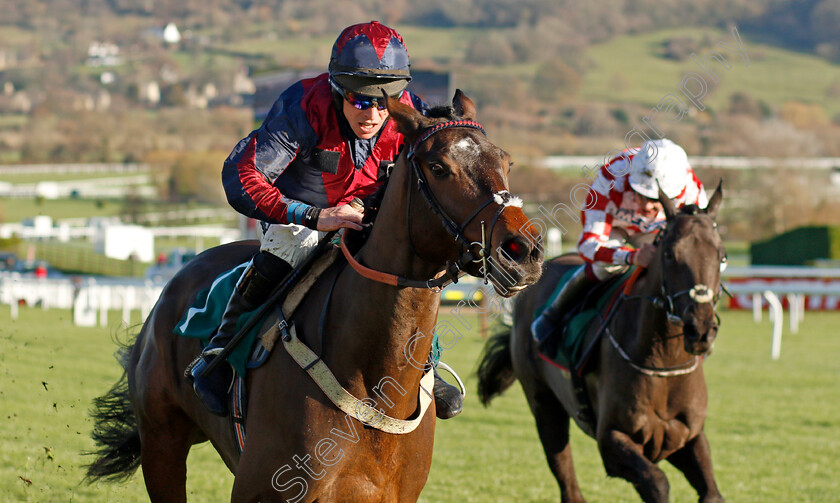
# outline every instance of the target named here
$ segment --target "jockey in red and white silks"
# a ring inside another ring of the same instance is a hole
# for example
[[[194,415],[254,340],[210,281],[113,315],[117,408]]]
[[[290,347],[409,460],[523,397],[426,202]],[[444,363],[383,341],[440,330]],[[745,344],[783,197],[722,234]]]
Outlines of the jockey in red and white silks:
[[[659,198],[660,190],[679,207],[690,204],[706,207],[708,200],[702,185],[691,168],[684,150],[670,140],[664,138],[645,142],[640,148],[627,150],[601,167],[588,192],[582,215],[583,228],[578,244],[578,251],[586,263],[571,276],[551,303],[531,324],[532,335],[538,347],[552,334],[568,309],[582,298],[593,285],[624,272],[632,265],[647,267],[654,256],[655,248],[650,244],[644,244],[635,249],[626,244],[626,239],[636,234],[650,232],[665,225],[665,215]]]
[[[628,265],[636,263],[636,257],[641,251],[623,244],[624,233],[616,233],[615,228],[622,228],[628,236],[652,231],[664,224],[665,216],[660,204],[651,202],[659,199],[657,180],[665,195],[674,201],[676,207],[691,204],[706,207],[707,199],[703,186],[688,163],[687,157],[683,149],[668,139],[661,139],[647,142],[639,149],[629,149],[602,166],[590,188],[582,215],[583,230],[578,243],[578,250],[582,258],[591,265],[588,269],[600,280],[623,269]]]

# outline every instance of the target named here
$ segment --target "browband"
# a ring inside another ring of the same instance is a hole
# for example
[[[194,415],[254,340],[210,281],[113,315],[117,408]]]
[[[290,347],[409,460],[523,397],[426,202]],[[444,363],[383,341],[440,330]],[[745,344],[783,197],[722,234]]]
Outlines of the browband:
[[[418,146],[423,142],[436,133],[444,129],[455,127],[463,127],[476,129],[486,136],[486,132],[481,124],[475,121],[469,120],[452,120],[437,124],[425,130],[421,136],[416,140],[408,154],[408,158],[411,159]]]

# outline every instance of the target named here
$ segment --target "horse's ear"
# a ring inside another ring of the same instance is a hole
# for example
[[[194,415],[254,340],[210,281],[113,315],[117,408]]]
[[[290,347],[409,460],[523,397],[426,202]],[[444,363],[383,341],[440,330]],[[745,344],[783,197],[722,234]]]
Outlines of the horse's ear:
[[[714,219],[716,218],[720,205],[722,201],[723,194],[722,187],[722,179],[720,179],[717,187],[714,193],[710,199],[705,210],[706,213]]]
[[[465,95],[460,89],[456,89],[456,91],[452,103],[455,113],[460,117],[467,120],[475,120],[476,114],[476,108],[472,100]]]
[[[674,202],[662,191],[661,187],[658,187],[659,195],[659,200],[662,205],[667,220],[671,220],[676,214],[676,208]]]
[[[398,100],[392,99],[383,90],[384,102],[391,116],[396,122],[398,130],[411,142],[427,127],[428,120],[419,111],[408,105],[402,103]]]

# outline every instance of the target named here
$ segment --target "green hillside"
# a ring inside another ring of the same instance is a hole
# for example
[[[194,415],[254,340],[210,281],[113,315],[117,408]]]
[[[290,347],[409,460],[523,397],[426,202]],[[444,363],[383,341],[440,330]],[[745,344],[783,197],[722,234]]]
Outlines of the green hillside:
[[[399,26],[399,32],[403,37],[413,62],[428,60],[446,64],[461,62],[472,37],[488,32],[503,34],[510,30],[470,28],[466,27],[442,28],[411,26]],[[306,34],[287,36],[280,34],[275,38],[267,40],[245,40],[225,45],[224,50],[238,54],[268,57],[280,61],[295,62],[299,65],[325,67],[329,59],[331,48],[335,40],[335,33],[331,33],[314,37]]]
[[[692,60],[678,61],[667,59],[661,56],[663,42],[674,37],[690,37],[735,45],[732,34],[721,30],[680,28],[647,34],[616,37],[608,42],[592,46],[586,51],[594,66],[587,72],[581,91],[582,97],[591,101],[634,102],[652,106],[665,95],[671,93],[679,96],[679,83],[688,72],[700,72],[699,68]],[[831,86],[840,84],[840,66],[813,55],[795,52],[752,42],[741,33],[741,37],[750,60],[747,67],[737,55],[719,47],[704,47],[697,53],[702,59],[711,49],[716,49],[730,61],[732,68],[728,72],[716,62],[711,67],[722,80],[705,101],[712,109],[724,107],[732,93],[740,91],[778,107],[789,101],[820,104],[829,118],[840,112],[840,92],[830,96],[826,94]],[[623,81],[621,86],[614,85],[618,78]]]
[[[604,43],[593,45],[585,50],[585,74],[578,98],[587,101],[618,103],[635,103],[653,107],[664,95],[673,94],[684,99],[679,90],[682,79],[689,73],[698,73],[708,78],[690,58],[680,61],[664,57],[663,44],[672,38],[691,38],[698,42],[697,54],[701,59],[715,49],[733,65],[729,71],[714,61],[710,67],[722,80],[708,92],[704,102],[712,111],[728,106],[730,94],[743,91],[777,109],[790,101],[821,105],[828,119],[840,113],[840,66],[817,56],[754,42],[739,32],[750,62],[746,67],[740,56],[720,46],[720,41],[738,48],[732,32],[708,28],[680,28],[635,35],[618,36]],[[474,86],[493,78],[516,79],[529,86],[539,66],[535,61],[506,65],[476,65],[466,59],[467,49],[473,37],[488,33],[501,38],[511,31],[500,29],[449,28],[445,29],[408,26],[400,28],[413,59],[421,67],[430,60],[452,67],[458,85]],[[243,43],[228,49],[246,52],[272,53],[285,55],[298,54],[309,60],[324,60],[328,57],[331,37],[277,39],[268,45]]]
[[[698,73],[708,78],[690,58],[680,61],[663,57],[663,43],[678,36],[692,38],[699,42],[698,57],[703,58],[713,50],[720,52],[733,65],[728,71],[715,61],[709,66],[722,80],[709,91],[704,102],[712,111],[727,107],[731,93],[744,92],[776,108],[790,101],[821,105],[829,119],[840,112],[840,66],[817,56],[753,42],[744,33],[739,33],[750,62],[746,67],[740,56],[720,46],[721,42],[737,47],[733,34],[724,30],[697,28],[678,28],[642,34],[616,37],[607,42],[590,46],[585,52],[585,74],[578,98],[587,101],[640,104],[653,107],[664,95],[673,94],[684,99],[679,90],[682,79],[689,73]],[[401,28],[413,58],[417,60],[427,57],[452,65],[459,85],[475,85],[489,78],[514,78],[529,85],[540,65],[536,62],[506,65],[475,65],[463,60],[471,37],[478,35],[477,30],[463,28],[439,29],[406,27]],[[288,40],[281,43],[288,47],[297,46],[301,53],[331,44],[326,38],[317,38],[302,46],[299,41]],[[485,30],[498,35],[503,36],[505,30]]]

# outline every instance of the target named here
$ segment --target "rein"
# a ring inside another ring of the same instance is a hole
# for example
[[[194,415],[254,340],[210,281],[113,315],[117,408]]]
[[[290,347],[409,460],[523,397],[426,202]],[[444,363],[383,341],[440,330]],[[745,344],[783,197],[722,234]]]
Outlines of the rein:
[[[371,280],[393,286],[400,287],[425,288],[438,291],[454,280],[448,275],[452,273],[448,268],[445,275],[439,277],[426,280],[414,280],[393,274],[374,270],[363,265],[355,259],[347,247],[345,238],[346,234],[342,233],[340,245],[342,253],[349,264],[357,273],[366,278]],[[453,272],[459,270],[453,268]]]
[[[654,377],[670,377],[684,375],[688,374],[696,370],[699,365],[700,359],[698,356],[694,356],[689,362],[672,367],[651,367],[639,365],[632,361],[631,357],[625,352],[613,335],[611,331],[607,327],[606,331],[610,342],[621,358],[637,371],[643,374]]]

